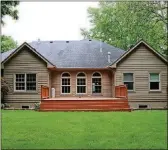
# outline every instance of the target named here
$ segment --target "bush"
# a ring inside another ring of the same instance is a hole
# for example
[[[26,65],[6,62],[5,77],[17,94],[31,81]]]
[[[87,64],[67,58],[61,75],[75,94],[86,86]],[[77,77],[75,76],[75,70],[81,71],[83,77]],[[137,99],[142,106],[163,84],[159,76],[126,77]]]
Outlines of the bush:
[[[1,109],[8,108],[10,108],[10,105],[6,103],[1,103]]]
[[[1,109],[4,109],[5,108],[5,104],[1,104]]]
[[[1,103],[4,103],[4,96],[7,95],[10,89],[9,85],[8,84],[6,80],[5,82],[5,79],[1,77]]]
[[[34,106],[34,108],[36,111],[40,109],[40,101],[39,103],[35,103]]]

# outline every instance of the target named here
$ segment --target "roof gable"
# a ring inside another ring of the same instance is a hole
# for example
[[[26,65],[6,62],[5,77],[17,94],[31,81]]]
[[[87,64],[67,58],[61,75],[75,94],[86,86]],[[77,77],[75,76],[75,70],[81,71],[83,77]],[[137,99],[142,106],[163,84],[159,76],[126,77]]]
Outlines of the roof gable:
[[[126,51],[123,55],[110,65],[110,67],[115,68],[117,67],[115,66],[130,54],[134,51],[141,45],[143,45],[157,57],[165,63],[167,64],[168,62],[162,55],[151,47],[148,43],[143,40],[141,40],[134,45],[136,46],[134,46],[130,49]]]
[[[12,53],[11,53],[2,61],[2,65],[8,61],[14,56],[18,54],[17,53],[25,47],[25,46],[36,55],[45,62],[47,63],[47,67],[54,67],[54,65],[43,56],[32,47],[27,43],[25,41],[24,43],[17,48],[18,49],[12,50]]]

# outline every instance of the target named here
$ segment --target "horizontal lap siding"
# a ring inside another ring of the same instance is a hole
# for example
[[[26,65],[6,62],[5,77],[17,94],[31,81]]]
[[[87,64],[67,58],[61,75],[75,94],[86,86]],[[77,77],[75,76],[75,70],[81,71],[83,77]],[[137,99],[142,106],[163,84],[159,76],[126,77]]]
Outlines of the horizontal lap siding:
[[[144,101],[146,102],[142,101],[144,102],[140,101],[142,102],[132,101],[130,102],[129,103],[131,107],[131,108],[135,109],[133,108],[138,108],[138,105],[148,105],[149,110],[150,108],[154,109],[163,108],[161,109],[166,108],[167,104],[167,102],[157,101],[158,102],[152,101],[148,102],[150,101]]]
[[[9,103],[25,103],[29,102],[32,103],[37,102],[41,100],[41,95],[40,97],[41,91],[41,85],[49,85],[49,74],[48,72],[46,63],[44,62],[36,56],[29,49],[25,48],[19,52],[5,64],[4,72],[4,76],[6,80],[9,84],[11,89],[9,93],[5,98],[5,101]],[[33,93],[23,92],[25,93],[18,92],[14,92],[14,74],[16,73],[36,73],[37,75],[37,91]]]
[[[60,71],[56,71],[51,73],[52,78],[51,81],[52,84],[51,85],[56,91],[56,97],[64,96],[68,96],[72,97],[74,96],[78,96],[80,95],[76,94],[76,76],[78,72],[79,71],[71,71],[69,72],[71,76],[71,94],[61,94],[61,74],[64,73]],[[98,95],[100,96],[107,97],[112,97],[112,79],[111,72],[109,71],[97,71],[100,72],[102,75],[102,95]],[[96,71],[80,71],[83,72],[87,75],[86,83],[87,81],[87,93],[82,95],[83,96],[93,96],[91,90],[92,92],[92,85],[91,87],[92,82],[92,78],[91,80],[92,74]],[[65,70],[64,72],[66,72]]]
[[[167,99],[167,67],[165,63],[161,61],[161,60],[145,47],[143,46],[141,46],[135,51],[126,58],[120,63],[118,65],[116,71],[116,85],[124,84],[123,83],[123,73],[126,72],[130,72],[134,73],[135,83],[135,92],[130,93],[128,94],[129,98],[129,101],[166,101]],[[161,74],[161,92],[154,93],[150,93],[149,90],[149,76],[148,78],[149,72],[160,72]]]

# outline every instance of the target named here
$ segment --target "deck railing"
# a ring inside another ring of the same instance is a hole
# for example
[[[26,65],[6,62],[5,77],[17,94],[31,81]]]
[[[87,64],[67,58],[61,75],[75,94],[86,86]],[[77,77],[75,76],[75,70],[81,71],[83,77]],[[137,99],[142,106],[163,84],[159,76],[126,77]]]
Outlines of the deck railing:
[[[115,86],[115,97],[118,98],[124,98],[128,99],[128,94],[126,85],[118,85],[120,86]]]
[[[41,85],[41,99],[44,99],[49,98],[49,87],[47,86]]]

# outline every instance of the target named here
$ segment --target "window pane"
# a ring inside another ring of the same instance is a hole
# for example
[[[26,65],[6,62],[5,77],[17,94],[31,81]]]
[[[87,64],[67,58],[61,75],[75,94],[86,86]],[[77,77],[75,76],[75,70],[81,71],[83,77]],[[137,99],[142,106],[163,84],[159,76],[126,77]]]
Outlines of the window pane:
[[[77,85],[86,85],[86,79],[84,78],[85,79],[79,78],[81,79],[77,79]]]
[[[159,82],[150,82],[150,90],[159,90]]]
[[[63,72],[62,77],[70,77],[70,74],[68,73],[64,73]]]
[[[16,74],[16,82],[24,82],[25,80],[25,74]]]
[[[77,86],[77,93],[86,93],[86,86]]]
[[[93,75],[94,77],[99,76],[99,77],[102,76],[98,73],[96,71]]]
[[[36,74],[27,74],[27,82],[36,82]]]
[[[62,78],[62,85],[70,85],[70,79],[68,78]]]
[[[16,76],[16,80],[15,89],[18,90],[25,90],[25,74],[16,74],[15,78]]]
[[[101,78],[92,78],[92,84],[95,85],[101,85]]]
[[[76,76],[81,77],[85,77],[85,74],[84,73],[80,73]]]
[[[127,87],[128,90],[133,90],[133,82],[124,82],[124,83]]]
[[[133,81],[133,73],[124,73],[124,81]]]
[[[92,86],[92,92],[95,93],[101,93],[101,86]]]
[[[70,86],[62,86],[62,93],[70,93]]]
[[[27,90],[36,90],[36,83],[27,83]]]
[[[25,83],[16,83],[16,90],[25,90]]]
[[[150,81],[159,81],[159,74],[157,73],[150,73]]]

